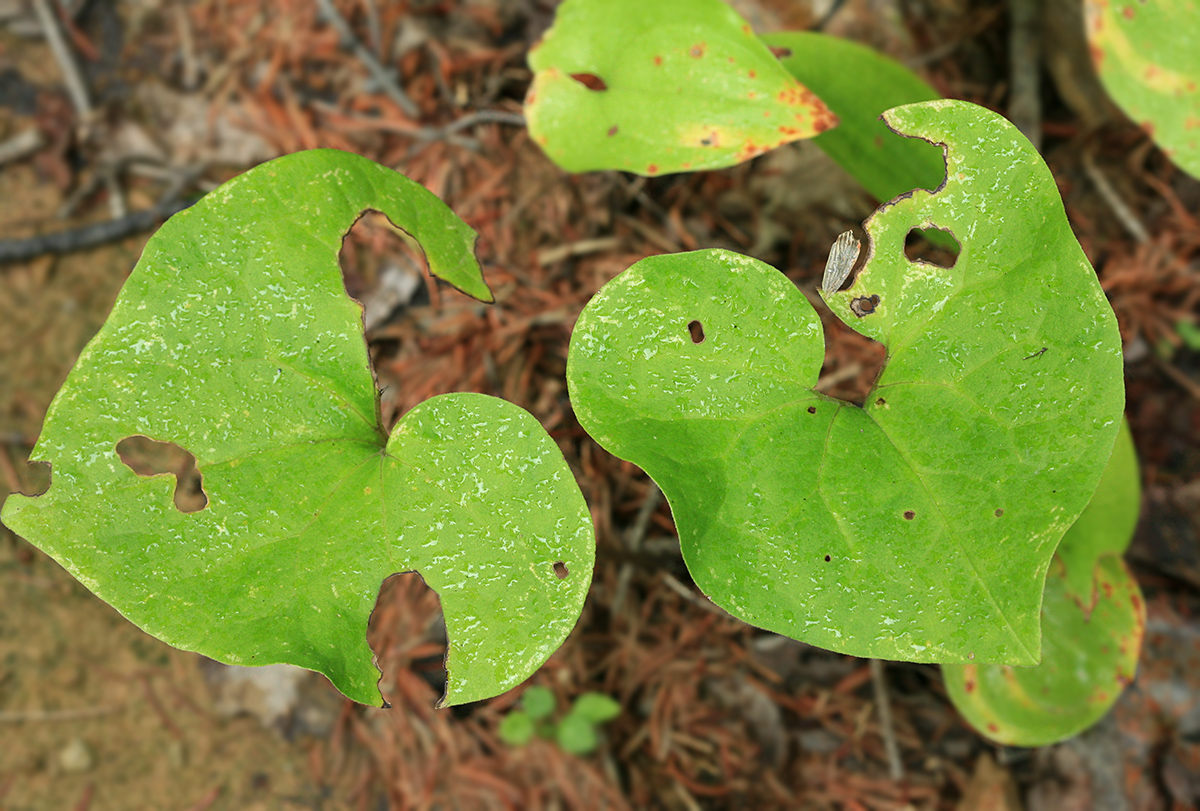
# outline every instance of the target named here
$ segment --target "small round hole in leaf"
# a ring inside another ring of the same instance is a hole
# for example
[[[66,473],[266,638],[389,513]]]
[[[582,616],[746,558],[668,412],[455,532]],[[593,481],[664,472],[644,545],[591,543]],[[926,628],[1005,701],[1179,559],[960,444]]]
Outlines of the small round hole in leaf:
[[[947,268],[953,268],[961,251],[961,245],[950,231],[946,229],[933,227],[929,228],[912,228],[905,239],[905,254],[908,259]]]
[[[554,563],[554,572],[559,579],[565,579],[570,572],[562,561],[558,561]]]
[[[831,556],[827,554],[824,557],[825,562],[831,562]]]
[[[912,521],[915,517],[915,511],[909,510],[904,512],[904,519]]]
[[[702,343],[705,339],[705,334],[702,324],[697,320],[693,320],[688,325],[688,329],[693,343],[697,344]]]

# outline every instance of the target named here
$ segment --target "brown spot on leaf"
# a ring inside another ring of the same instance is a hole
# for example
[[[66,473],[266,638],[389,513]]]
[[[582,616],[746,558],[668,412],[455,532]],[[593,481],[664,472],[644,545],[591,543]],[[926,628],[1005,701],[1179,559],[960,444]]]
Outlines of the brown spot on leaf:
[[[806,411],[810,414],[815,414],[817,410],[815,406],[809,406]]]
[[[649,164],[647,167],[647,174],[653,175],[658,173],[659,167],[655,164]]]
[[[661,66],[663,63],[663,57],[660,55],[656,55],[653,59],[654,64],[657,66]]]
[[[999,732],[999,727],[994,723],[989,723],[987,726],[988,731],[994,734]]]
[[[1126,19],[1131,20],[1135,18],[1135,12],[1133,6],[1126,6],[1123,10],[1123,15]]]
[[[776,58],[781,59],[790,57],[793,53],[790,48],[784,47],[770,46],[770,51]]]
[[[999,508],[995,510],[995,516],[998,517],[1002,517],[1004,513],[1004,510]]]
[[[606,83],[597,75],[590,73],[573,73],[569,76],[592,91],[604,91],[608,89]]]
[[[748,70],[748,77],[751,79],[756,79],[757,75],[756,71],[752,70]]]
[[[881,298],[877,295],[873,295],[869,297],[862,296],[852,300],[850,306],[851,310],[856,316],[861,318],[873,313],[877,308]]]
[[[689,56],[696,58],[700,58],[704,56],[706,52],[706,43],[702,42],[695,44],[688,49]]]
[[[908,510],[903,513],[904,518],[909,521],[914,520],[915,516],[915,512],[911,510]]]
[[[618,133],[618,125],[613,125],[607,130],[607,135],[611,137]]]

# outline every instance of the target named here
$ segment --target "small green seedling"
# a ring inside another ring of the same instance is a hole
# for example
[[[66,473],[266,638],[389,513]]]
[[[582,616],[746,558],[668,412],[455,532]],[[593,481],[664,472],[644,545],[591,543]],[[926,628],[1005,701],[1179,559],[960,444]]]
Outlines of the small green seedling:
[[[426,189],[364,158],[330,149],[282,157],[236,177],[166,223],[149,242],[104,326],[83,352],[50,409],[32,458],[52,464],[51,486],[39,497],[11,495],[3,506],[3,522],[51,555],[91,590],[145,630],[172,645],[236,665],[288,663],[324,673],[343,694],[363,703],[380,704],[377,669],[364,632],[384,578],[415,569],[440,596],[450,641],[445,705],[495,696],[525,680],[560,644],[577,622],[591,579],[595,543],[589,511],[560,451],[531,414],[498,398],[462,393],[434,397],[408,412],[388,436],[380,419],[378,395],[363,335],[362,308],[346,294],[337,257],[343,236],[364,209],[378,209],[422,244],[432,273],[480,300],[492,300],[473,253],[476,234]],[[138,476],[118,455],[118,445],[133,436],[174,444],[194,456],[208,504],[196,512],[184,513],[173,505],[171,476]]]
[[[511,711],[499,725],[498,732],[503,741],[514,746],[524,746],[535,736],[556,741],[563,750],[574,755],[589,755],[599,744],[597,729],[600,725],[617,717],[621,710],[620,704],[608,696],[594,692],[586,692],[576,699],[567,713],[557,721],[550,720],[556,708],[555,695],[547,688],[535,685],[527,689],[521,700],[521,708]]]
[[[1175,164],[1193,176],[1200,178],[1200,5],[1195,2],[1146,2],[1142,0],[1084,0],[1090,48],[1098,74],[1107,91],[1126,113],[1147,132]]]
[[[890,110],[885,119],[896,131],[945,145],[948,180],[936,193],[919,190],[882,208],[865,224],[870,240],[866,264],[848,289],[821,295],[848,326],[888,347],[887,365],[862,407],[827,397],[814,388],[825,352],[819,317],[801,292],[783,275],[755,259],[715,250],[646,258],[607,284],[584,309],[572,334],[566,377],[580,424],[607,450],[640,466],[660,485],[673,511],[686,564],[699,588],[719,605],[748,622],[830,650],[868,657],[929,662],[1036,664],[1041,656],[1040,617],[1047,570],[1061,537],[1086,508],[1112,451],[1124,407],[1121,344],[1113,312],[1068,225],[1053,177],[1034,148],[1002,117],[965,102],[932,101]],[[902,246],[910,229],[946,228],[963,246],[952,269],[906,259]]]

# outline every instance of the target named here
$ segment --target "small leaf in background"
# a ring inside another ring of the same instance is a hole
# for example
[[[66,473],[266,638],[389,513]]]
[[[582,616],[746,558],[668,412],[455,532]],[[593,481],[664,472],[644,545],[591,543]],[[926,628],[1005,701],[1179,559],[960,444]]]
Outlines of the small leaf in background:
[[[1156,0],[1084,0],[1088,40],[1096,69],[1107,91],[1133,121],[1140,125],[1176,165],[1194,177],[1200,178],[1200,5],[1192,0]]]
[[[512,746],[522,746],[526,744],[533,738],[535,731],[534,721],[526,711],[514,710],[503,718],[498,726],[497,731],[501,739],[506,743]]]
[[[817,136],[813,141],[879,200],[885,202],[916,188],[935,190],[946,175],[941,147],[918,138],[905,138],[888,128],[880,117],[884,111],[905,104],[939,99],[937,92],[904,66],[865,46],[833,36],[811,32],[780,32],[763,35],[762,40],[780,55],[780,64],[821,98],[839,120],[839,126]]]
[[[1087,613],[1097,599],[1094,578],[1097,561],[1104,555],[1122,555],[1131,543],[1138,520],[1141,501],[1140,476],[1136,453],[1127,421],[1123,421],[1110,459],[1098,486],[1086,509],[1063,537],[1057,553],[1064,569],[1061,575],[1065,592],[1076,600]]]
[[[556,704],[555,695],[548,689],[537,684],[528,688],[521,698],[521,703],[525,711],[532,719],[537,720],[549,717],[554,711]]]
[[[965,719],[984,736],[1001,744],[1031,747],[1047,745],[1076,735],[1103,717],[1135,675],[1145,627],[1145,605],[1138,585],[1119,556],[1108,554],[1096,563],[1097,602],[1089,613],[1068,593],[1060,559],[1056,558],[1046,583],[1043,611],[1043,661],[1035,667],[1015,667],[995,665],[942,665],[948,695]]]
[[[1087,506],[1111,453],[1124,407],[1121,343],[1113,313],[1069,226],[1053,177],[1033,147],[1004,118],[965,102],[934,101],[889,111],[892,127],[948,146],[950,179],[936,195],[922,190],[879,210],[866,225],[870,240],[867,263],[847,290],[824,295],[832,310],[854,329],[887,345],[889,361],[863,407],[830,398],[815,389],[825,350],[819,317],[798,288],[774,268],[732,252],[715,250],[645,258],[604,286],[582,311],[571,337],[567,375],[572,403],[581,425],[608,451],[641,467],[660,485],[672,508],[686,563],[698,587],[716,603],[747,622],[828,649],[860,656],[915,661],[1036,663],[1040,656],[1040,612],[1046,572],[1059,540]],[[962,246],[952,269],[906,259],[903,245],[911,228],[947,227]]]
[[[577,698],[570,712],[584,718],[594,724],[600,724],[615,718],[621,713],[621,706],[619,702],[604,694],[592,692],[586,692]]]
[[[167,222],[149,242],[103,327],[84,352],[52,404],[31,459],[52,463],[52,484],[41,497],[9,496],[2,521],[53,557],[86,586],[147,632],[177,647],[236,665],[288,663],[324,673],[341,692],[358,702],[379,704],[378,672],[365,633],[383,579],[396,572],[418,571],[440,597],[449,635],[447,705],[495,696],[522,682],[561,644],[579,617],[594,562],[594,534],[587,507],[558,447],[529,413],[498,398],[462,393],[435,397],[410,410],[387,437],[380,422],[377,393],[363,336],[362,307],[346,295],[337,256],[343,236],[364,209],[378,209],[424,247],[432,273],[479,297],[491,299],[472,250],[477,235],[432,194],[386,167],[346,152],[316,150],[279,158],[231,180]],[[139,476],[117,453],[120,442],[138,436],[173,445],[194,459],[207,502],[187,513],[173,503],[173,476]],[[561,580],[555,568],[565,564],[571,575]]]
[[[556,739],[559,746],[566,752],[576,755],[585,755],[594,751],[598,744],[599,740],[593,723],[581,715],[571,712],[557,726]]]
[[[530,134],[556,164],[570,172],[614,169],[649,175],[733,166],[790,141],[813,136],[836,125],[836,119],[818,97],[789,74],[737,13],[720,0],[567,0],[558,7],[554,25],[530,52],[529,63],[535,75],[524,106]]]

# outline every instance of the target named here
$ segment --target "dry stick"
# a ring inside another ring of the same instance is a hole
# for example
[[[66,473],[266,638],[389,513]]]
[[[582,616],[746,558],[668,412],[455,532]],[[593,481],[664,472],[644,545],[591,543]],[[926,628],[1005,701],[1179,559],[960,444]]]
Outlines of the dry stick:
[[[63,75],[67,90],[73,105],[81,120],[89,120],[92,109],[86,87],[61,31],[58,21],[50,5],[51,0],[35,0],[34,9],[45,36]]]
[[[898,781],[904,779],[904,772],[895,735],[889,697],[884,677],[883,662],[878,659],[870,659],[869,664],[876,702],[879,708],[880,724],[891,778]]]
[[[355,35],[347,21],[339,13],[331,0],[316,0],[323,17],[332,24],[337,31],[344,45],[348,45],[356,57],[365,66],[382,89],[401,109],[410,119],[417,120],[420,116],[420,111],[414,102],[410,99],[391,74]]]
[[[1095,163],[1090,151],[1084,151],[1082,159],[1083,168],[1101,196],[1110,207],[1119,220],[1129,233],[1137,242],[1142,243],[1149,241],[1149,235],[1145,227],[1137,216],[1125,203],[1111,185],[1106,177]]]
[[[0,263],[24,261],[49,253],[67,253],[109,243],[151,229],[157,224],[191,205],[194,201],[175,200],[152,208],[131,213],[121,218],[29,238],[0,241]]]
[[[124,711],[125,707],[101,707],[99,708],[84,708],[72,710],[47,710],[13,711],[0,712],[0,723],[39,723],[63,721],[73,721],[118,713]]]
[[[40,131],[34,127],[22,131],[0,143],[0,165],[19,160],[40,150],[44,143],[44,139]]]
[[[1040,153],[1042,139],[1040,85],[1041,75],[1040,71],[1041,55],[1039,8],[1041,4],[1035,0],[1008,0],[1011,22],[1009,48],[1011,76],[1011,90],[1007,116]]]
[[[650,520],[658,505],[662,494],[657,484],[651,480],[644,500],[635,519],[626,536],[625,545],[631,553],[639,550]],[[619,569],[617,585],[610,609],[612,615],[617,617],[626,599],[633,572],[632,564],[626,560]]]

